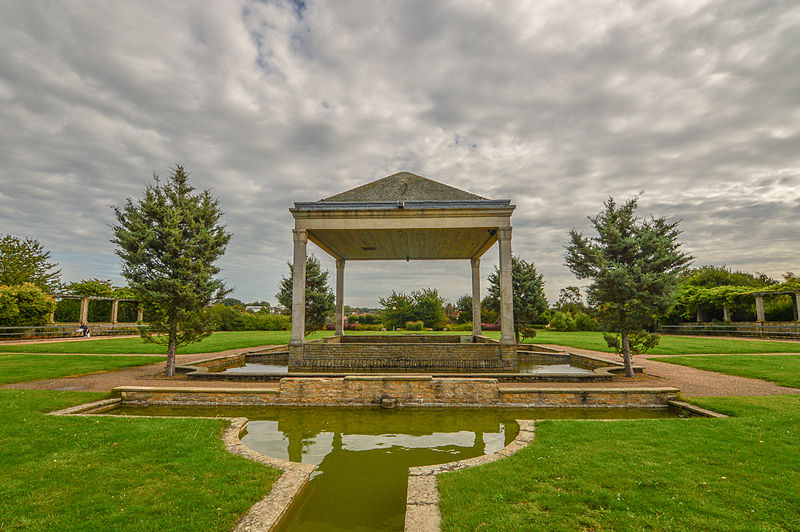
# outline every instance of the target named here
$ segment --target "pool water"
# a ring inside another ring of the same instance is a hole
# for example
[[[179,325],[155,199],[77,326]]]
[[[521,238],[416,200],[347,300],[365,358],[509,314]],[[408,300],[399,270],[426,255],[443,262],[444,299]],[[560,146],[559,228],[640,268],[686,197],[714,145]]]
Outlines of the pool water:
[[[125,407],[112,413],[129,415],[212,416],[247,417],[250,421],[243,442],[254,450],[278,458],[318,465],[311,479],[280,524],[278,531],[403,531],[408,467],[445,463],[495,452],[511,442],[519,431],[516,419],[619,419],[675,417],[676,412],[665,409],[613,409],[591,408],[548,409],[492,408],[407,408],[387,410],[377,408],[227,407]]]
[[[566,364],[533,364],[520,361],[518,367],[518,373],[538,375],[560,374],[577,375],[589,375],[594,374],[592,370]],[[221,373],[247,374],[270,373],[288,373],[288,365],[269,364],[248,362],[241,366],[231,367],[221,370]]]

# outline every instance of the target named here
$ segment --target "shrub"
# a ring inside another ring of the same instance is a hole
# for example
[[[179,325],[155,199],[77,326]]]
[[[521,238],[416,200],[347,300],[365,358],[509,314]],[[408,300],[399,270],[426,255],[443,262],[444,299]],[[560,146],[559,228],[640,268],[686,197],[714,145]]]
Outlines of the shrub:
[[[500,331],[501,329],[501,324],[499,323],[481,323],[481,330],[484,331]]]
[[[579,331],[597,331],[602,330],[598,321],[587,314],[579,311],[575,313],[574,317],[575,319],[576,329]]]
[[[25,283],[18,285],[0,285],[0,326],[33,326],[48,324],[50,314],[55,308],[55,303],[52,297],[45,293],[42,289],[31,283]]]
[[[449,324],[446,326],[446,330],[451,331],[472,331],[473,323],[471,321],[467,322],[454,324]]]
[[[404,324],[406,325],[405,326],[406,330],[413,331],[422,331],[424,326],[424,322],[422,321],[409,321]]]
[[[549,329],[557,331],[576,331],[576,322],[572,315],[567,312],[556,312],[550,322],[548,326]]]
[[[382,323],[370,324],[366,324],[358,323],[353,325],[356,331],[380,331],[385,329]]]

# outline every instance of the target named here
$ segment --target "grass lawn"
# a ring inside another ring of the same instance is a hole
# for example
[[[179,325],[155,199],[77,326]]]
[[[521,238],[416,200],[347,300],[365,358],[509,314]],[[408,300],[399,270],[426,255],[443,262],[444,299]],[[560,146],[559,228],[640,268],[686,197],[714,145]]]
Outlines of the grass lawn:
[[[102,393],[0,390],[0,517],[0,530],[230,530],[238,518],[267,493],[280,472],[226,452],[220,438],[225,421],[212,419],[172,419],[64,417],[45,416],[46,412],[101,398]]]
[[[757,355],[714,355],[710,356],[674,357],[656,359],[660,362],[672,363],[715,372],[770,381],[783,386],[800,387],[800,355],[761,356]]]
[[[1,354],[0,355],[0,384],[31,381],[79,375],[104,371],[111,371],[127,367],[158,363],[166,358],[160,357],[119,356],[111,357],[107,356],[59,355]]]
[[[712,354],[717,353],[734,354],[757,353],[800,353],[800,342],[779,342],[771,341],[686,337],[662,335],[658,346],[647,352],[647,354],[662,354],[666,355],[685,354]],[[595,350],[605,352],[614,352],[606,344],[601,332],[567,332],[539,331],[535,338],[526,341],[527,343],[554,344],[571,347]],[[499,339],[499,333],[487,333],[487,337],[494,335]]]
[[[777,342],[729,339],[715,339],[671,336],[662,336],[660,345],[647,353],[652,354],[743,353],[762,353],[777,352],[800,353],[800,342]],[[120,338],[29,344],[0,345],[0,352],[51,353],[128,354],[166,354],[166,346],[145,343],[141,338]],[[217,332],[200,342],[179,348],[178,354],[211,353],[233,349],[272,345],[288,344],[290,337],[290,331],[238,331],[234,332]],[[559,332],[541,331],[528,343],[556,344],[564,346],[611,352],[599,332]],[[407,331],[347,331],[347,335],[368,335],[407,334]],[[307,340],[333,335],[333,331],[320,331],[308,335]],[[428,334],[471,334],[468,332],[422,332]],[[500,333],[495,330],[484,334],[499,340]]]
[[[697,418],[624,421],[538,421],[534,443],[510,458],[476,468],[439,476],[443,530],[795,530],[800,526],[800,454],[796,449],[800,432],[800,396],[705,398],[694,401],[703,406],[738,417],[726,419]]]

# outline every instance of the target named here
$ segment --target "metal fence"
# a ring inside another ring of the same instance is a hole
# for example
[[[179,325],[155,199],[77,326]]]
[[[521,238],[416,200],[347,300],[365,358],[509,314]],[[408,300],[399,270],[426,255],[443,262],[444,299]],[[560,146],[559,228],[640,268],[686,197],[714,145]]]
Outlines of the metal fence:
[[[0,327],[0,341],[10,341],[14,340],[21,341],[32,341],[46,339],[82,337],[84,333],[79,324],[59,324],[55,325],[28,327]],[[138,334],[141,329],[148,325],[130,324],[89,324],[89,331],[92,336],[112,336]]]
[[[743,323],[737,324],[691,324],[669,325],[659,325],[657,332],[665,334],[696,335],[701,336],[733,336],[759,338],[794,339],[800,340],[800,322],[796,324]]]

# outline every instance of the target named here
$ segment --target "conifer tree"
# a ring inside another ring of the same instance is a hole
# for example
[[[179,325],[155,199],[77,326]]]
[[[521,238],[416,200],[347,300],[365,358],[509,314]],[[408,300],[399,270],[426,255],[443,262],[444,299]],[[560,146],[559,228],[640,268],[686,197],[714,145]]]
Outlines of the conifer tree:
[[[627,377],[633,377],[632,355],[656,346],[659,338],[647,331],[656,324],[657,316],[665,311],[671,303],[671,295],[680,275],[693,258],[680,250],[678,222],[670,222],[663,218],[639,219],[634,215],[639,201],[637,196],[620,206],[611,197],[604,203],[605,209],[593,218],[589,218],[598,235],[589,237],[574,230],[570,231],[570,243],[566,248],[565,263],[579,279],[591,279],[592,283],[587,290],[589,303],[596,308],[607,331],[615,334],[604,334],[607,344],[623,356]]]
[[[329,272],[323,270],[319,261],[314,255],[310,255],[306,262],[306,269],[305,334],[324,328],[328,317],[335,309],[335,297],[328,283]],[[276,297],[287,313],[291,315],[293,292],[293,265],[288,262],[289,276],[280,278],[280,290]]]
[[[197,341],[211,334],[212,325],[204,309],[210,304],[224,297],[228,292],[223,282],[215,277],[221,270],[214,264],[224,253],[231,236],[220,222],[221,213],[218,200],[207,190],[197,194],[189,183],[189,175],[180,164],[176,166],[164,183],[154,174],[154,184],[147,187],[141,200],[135,201],[129,198],[123,207],[114,207],[117,223],[113,228],[116,253],[122,258],[122,273],[138,297],[149,317],[149,328],[141,332],[146,341],[167,344],[166,376],[174,376],[176,348]]]

